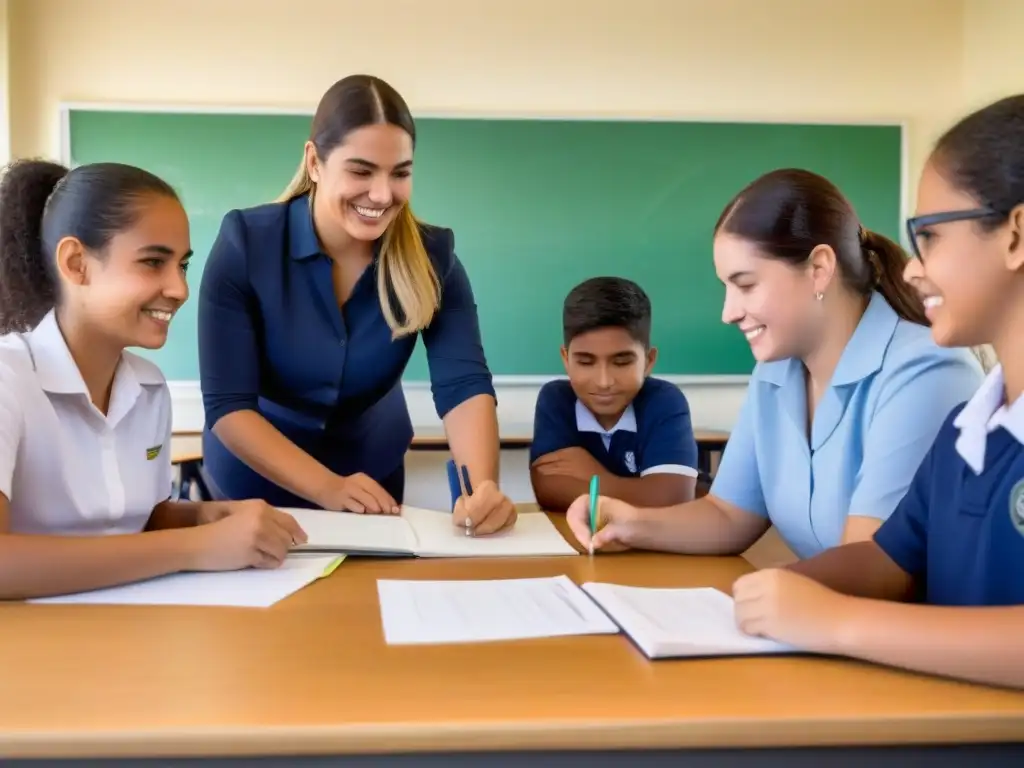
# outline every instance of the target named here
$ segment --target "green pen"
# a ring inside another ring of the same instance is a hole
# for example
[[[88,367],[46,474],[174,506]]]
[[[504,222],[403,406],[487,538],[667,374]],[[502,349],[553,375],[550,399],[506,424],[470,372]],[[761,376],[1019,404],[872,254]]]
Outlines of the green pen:
[[[590,516],[590,527],[592,536],[597,533],[598,525],[599,486],[599,479],[597,475],[591,477],[590,488],[590,504],[589,508]]]

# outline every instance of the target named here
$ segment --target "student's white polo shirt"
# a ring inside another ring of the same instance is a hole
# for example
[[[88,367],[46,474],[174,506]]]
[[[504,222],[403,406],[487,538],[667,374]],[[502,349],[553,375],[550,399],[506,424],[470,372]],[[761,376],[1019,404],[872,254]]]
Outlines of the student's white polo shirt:
[[[91,403],[86,387],[51,311],[31,333],[0,336],[0,490],[10,501],[10,533],[30,534],[91,535],[141,532],[155,506],[170,497],[172,484],[170,454],[171,402],[165,379],[156,365],[125,351],[116,372],[106,417]]]

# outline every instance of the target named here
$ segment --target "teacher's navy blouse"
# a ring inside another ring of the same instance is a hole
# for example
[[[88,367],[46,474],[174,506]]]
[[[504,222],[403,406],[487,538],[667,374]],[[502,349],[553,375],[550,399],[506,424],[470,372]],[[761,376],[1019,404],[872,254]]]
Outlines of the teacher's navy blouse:
[[[377,297],[377,257],[360,278],[343,307],[339,307],[333,288],[331,259],[321,251],[312,223],[307,195],[290,200],[227,213],[203,273],[199,295],[198,324],[200,375],[206,422],[203,466],[218,495],[226,498],[261,498],[276,506],[310,506],[310,502],[297,497],[260,476],[232,454],[211,431],[222,417],[239,410],[257,411],[294,443],[340,476],[363,472],[379,482],[398,499],[402,498],[403,460],[414,433],[400,381],[416,343],[417,334],[393,340]],[[475,301],[465,269],[454,252],[454,236],[451,230],[423,225],[421,233],[441,286],[441,307],[422,336],[426,347],[434,405],[440,418],[474,395],[496,395],[482,346]]]

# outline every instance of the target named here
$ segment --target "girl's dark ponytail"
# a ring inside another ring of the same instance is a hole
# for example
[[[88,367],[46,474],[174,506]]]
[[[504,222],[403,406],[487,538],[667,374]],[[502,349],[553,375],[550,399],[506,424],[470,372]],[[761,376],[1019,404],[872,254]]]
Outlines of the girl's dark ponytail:
[[[17,160],[7,166],[0,180],[0,334],[27,331],[34,327],[55,304],[57,289],[52,254],[45,253],[42,241],[42,221],[47,202],[59,183],[70,171],[60,164],[38,160]]]
[[[876,288],[883,296],[891,307],[902,319],[922,325],[929,325],[920,296],[914,288],[904,280],[903,275],[908,256],[900,245],[884,236],[866,229],[861,229],[860,237],[862,251],[865,261],[870,268],[870,278]]]
[[[129,165],[114,163],[99,163],[80,166],[71,171],[59,164],[40,160],[18,160],[7,166],[0,181],[0,333],[23,332],[34,328],[60,299],[56,267],[56,249],[62,238],[73,237],[101,259],[111,239],[133,225],[139,215],[139,202],[148,195],[161,195],[177,200],[177,195],[169,184],[148,171]]]

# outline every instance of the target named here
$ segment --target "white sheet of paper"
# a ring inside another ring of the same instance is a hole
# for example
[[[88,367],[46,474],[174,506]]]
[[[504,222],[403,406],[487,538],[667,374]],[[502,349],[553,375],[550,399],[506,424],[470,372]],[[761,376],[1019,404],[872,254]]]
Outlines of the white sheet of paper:
[[[736,627],[732,597],[714,588],[646,588],[604,583],[585,583],[582,588],[607,610],[609,614],[638,644],[652,655],[678,655],[763,653],[785,651],[786,647],[774,641],[747,635]]]
[[[567,576],[547,578],[462,581],[423,581],[377,580],[385,640],[392,645],[442,643],[463,643],[594,634],[615,634],[619,629]]]
[[[34,599],[28,602],[41,603],[166,605],[245,607],[269,607],[321,577],[341,557],[334,555],[292,554],[278,569],[247,569],[235,571],[179,573],[121,586],[68,595]]]
[[[326,549],[389,553],[401,553],[414,554],[415,538],[409,525],[401,516],[393,515],[367,514],[309,509],[282,508],[282,511],[292,515],[307,534],[307,544],[298,546],[295,550],[322,548]]]
[[[464,530],[453,525],[451,513],[406,506],[401,514],[412,527],[416,541],[416,553],[422,557],[520,557],[578,555],[578,551],[565,540],[545,514],[538,512],[520,513],[514,527],[501,533],[478,536],[467,536]]]

